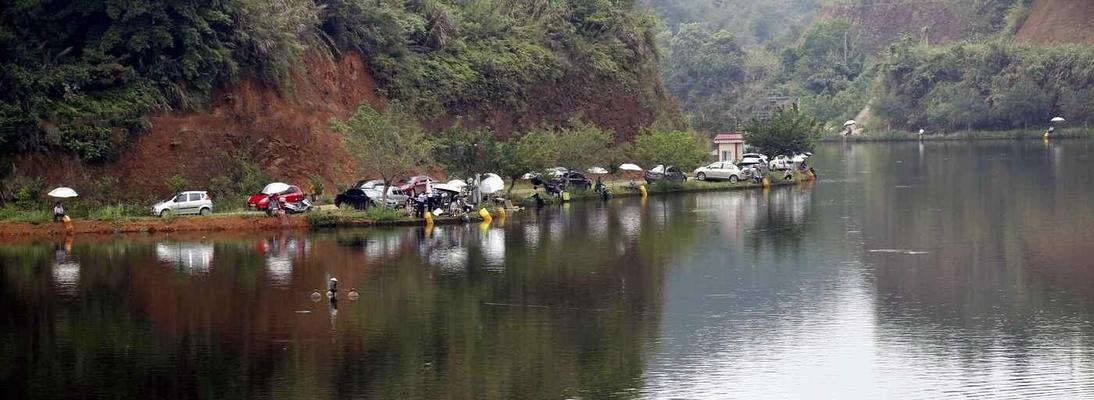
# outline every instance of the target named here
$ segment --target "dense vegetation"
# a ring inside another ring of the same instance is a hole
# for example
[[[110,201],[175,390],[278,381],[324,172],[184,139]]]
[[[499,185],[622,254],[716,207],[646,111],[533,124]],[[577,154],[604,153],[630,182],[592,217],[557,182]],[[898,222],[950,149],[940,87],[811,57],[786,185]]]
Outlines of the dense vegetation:
[[[1008,41],[996,41],[985,43],[963,43],[942,47],[895,45],[879,67],[883,78],[873,107],[877,115],[901,128],[916,129],[923,127],[934,130],[977,129],[1043,128],[1054,115],[1063,115],[1071,123],[1090,123],[1094,117],[1094,48],[1083,46],[1044,47],[1014,44]]]
[[[733,0],[656,1],[646,1],[666,23],[658,38],[664,50],[663,65],[666,86],[690,118],[693,128],[706,132],[741,130],[753,117],[766,118],[777,108],[797,102],[802,112],[813,115],[834,129],[872,103],[889,117],[898,117],[894,127],[917,128],[921,126],[953,127],[942,119],[962,117],[960,110],[979,114],[970,126],[980,128],[1020,127],[1036,120],[1049,109],[1077,108],[1086,94],[1077,86],[1070,90],[1052,88],[1076,83],[1021,82],[1013,78],[1000,78],[995,85],[1011,85],[1008,90],[1015,93],[1036,87],[1027,97],[1005,96],[987,98],[1003,91],[981,81],[975,90],[947,85],[957,78],[924,78],[916,81],[918,93],[910,94],[899,88],[909,76],[900,75],[905,68],[921,68],[923,73],[961,70],[975,63],[963,54],[950,57],[927,56],[949,52],[949,46],[935,51],[913,32],[902,39],[902,48],[923,47],[892,58],[888,43],[880,43],[865,24],[852,25],[846,18],[853,15],[879,17],[887,15],[870,11],[912,6],[934,10],[942,9],[965,25],[959,28],[975,43],[996,41],[1016,31],[1025,18],[1029,0],[999,0],[915,5],[879,0],[782,0],[767,2]],[[921,98],[937,83],[948,83],[936,91],[934,100],[955,95],[957,106],[938,105],[929,112]],[[1032,47],[1007,52],[1023,59],[1054,57],[1065,51]],[[986,77],[1005,70],[990,67],[977,70]],[[828,7],[828,17],[816,18],[822,7]],[[979,101],[960,100],[983,95]],[[989,45],[967,45],[970,49]],[[1038,99],[1042,92],[1051,98]]]
[[[635,7],[632,0],[399,0],[114,0],[87,2],[56,0],[0,1],[0,99],[0,153],[48,149],[69,151],[86,160],[110,159],[128,138],[147,126],[144,116],[153,111],[200,108],[216,88],[249,76],[284,86],[291,66],[309,49],[333,56],[350,49],[362,51],[383,92],[390,98],[403,101],[414,114],[459,113],[484,105],[506,105],[523,101],[536,86],[573,76],[608,79],[635,87],[656,56],[653,28],[657,19]]]

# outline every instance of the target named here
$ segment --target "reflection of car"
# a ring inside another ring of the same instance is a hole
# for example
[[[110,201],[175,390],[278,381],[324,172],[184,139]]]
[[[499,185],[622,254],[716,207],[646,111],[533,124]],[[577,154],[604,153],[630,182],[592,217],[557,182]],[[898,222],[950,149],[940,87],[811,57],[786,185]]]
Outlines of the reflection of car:
[[[288,189],[277,194],[282,204],[287,203],[297,203],[303,201],[305,198],[305,193],[298,187],[294,185],[288,187]],[[261,193],[258,193],[250,196],[247,202],[247,207],[255,210],[264,211],[268,209],[269,195]]]
[[[182,192],[168,199],[153,205],[151,210],[152,214],[162,217],[170,215],[185,215],[189,214],[206,215],[212,211],[213,205],[211,197],[205,191],[189,191],[187,192]]]
[[[161,242],[156,244],[156,255],[159,260],[186,269],[190,272],[207,272],[210,268],[214,252],[214,245],[198,242]]]
[[[592,188],[592,182],[587,177],[580,173],[576,172],[565,172],[558,177],[552,180],[553,183],[583,190],[588,190]]]
[[[741,179],[746,178],[738,167],[732,163],[727,161],[713,163],[707,166],[696,169],[693,174],[697,180],[703,181],[712,180],[728,180],[732,182],[736,182]]]
[[[430,183],[434,181],[431,177],[424,175],[420,175],[401,180],[393,185],[395,187],[411,195],[426,191],[426,186]]]
[[[645,172],[644,177],[646,181],[652,184],[657,181],[684,182],[687,178],[686,174],[676,167],[672,166],[667,167],[659,166]]]

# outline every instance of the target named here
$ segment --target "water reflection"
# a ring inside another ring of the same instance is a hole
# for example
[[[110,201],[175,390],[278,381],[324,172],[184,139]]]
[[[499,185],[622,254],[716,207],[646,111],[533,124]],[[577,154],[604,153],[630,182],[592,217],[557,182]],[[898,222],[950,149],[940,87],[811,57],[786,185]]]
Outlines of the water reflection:
[[[214,247],[212,244],[204,242],[160,242],[156,244],[156,253],[157,257],[160,261],[174,265],[178,270],[188,274],[204,274],[209,272],[213,259]]]
[[[1085,245],[1094,239],[1093,190],[1080,171],[1091,153],[1087,142],[1056,143],[1047,153],[1039,141],[976,144],[835,145],[816,152],[822,182],[768,190],[620,199],[525,211],[488,225],[215,236],[205,240],[183,237],[125,237],[62,243],[29,243],[0,246],[0,382],[8,398],[86,396],[117,398],[179,397],[336,398],[882,398],[1015,397],[1087,398],[1094,394],[1094,284]],[[329,278],[337,277],[342,295],[331,302],[323,295]],[[360,291],[356,302],[343,297],[350,287]]]

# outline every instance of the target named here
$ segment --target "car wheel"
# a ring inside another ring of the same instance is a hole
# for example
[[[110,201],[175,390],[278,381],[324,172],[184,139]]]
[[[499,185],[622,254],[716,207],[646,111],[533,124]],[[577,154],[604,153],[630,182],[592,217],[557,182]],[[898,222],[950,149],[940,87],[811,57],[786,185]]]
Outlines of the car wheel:
[[[169,209],[163,209],[159,214],[159,216],[162,218],[170,217],[172,215],[172,211]]]
[[[706,176],[704,173],[700,173],[696,175],[696,179],[700,181],[704,181],[706,180]]]
[[[199,215],[202,216],[207,216],[212,211],[208,208],[201,208],[199,211]]]
[[[739,179],[738,176],[735,175],[731,175],[729,179],[729,180],[731,183],[735,183],[738,182]]]

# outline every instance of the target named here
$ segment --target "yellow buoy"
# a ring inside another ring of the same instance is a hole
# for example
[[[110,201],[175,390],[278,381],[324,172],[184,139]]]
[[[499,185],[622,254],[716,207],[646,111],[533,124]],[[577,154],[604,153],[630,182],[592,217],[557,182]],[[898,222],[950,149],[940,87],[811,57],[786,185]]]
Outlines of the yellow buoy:
[[[497,213],[498,213],[498,217],[499,219],[503,219],[507,217],[507,215],[506,211],[504,207],[499,207]]]
[[[62,216],[62,220],[65,230],[69,233],[75,232],[74,231],[74,226],[72,222],[70,217],[67,215]]]
[[[433,213],[427,211],[424,215],[424,218],[427,226],[433,225],[434,223]]]
[[[648,196],[648,192],[646,187],[645,185],[641,185],[639,188],[639,190],[642,198],[643,197],[644,198]]]
[[[480,208],[479,213],[480,217],[482,217],[483,221],[488,224],[492,221],[492,217],[488,211],[484,208]]]
[[[769,188],[770,186],[770,182],[768,178],[768,177],[764,176],[762,180],[762,186],[765,188]]]
[[[562,192],[562,200],[563,202],[567,202],[570,201],[571,197],[570,193],[568,192]]]

